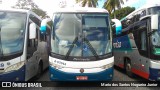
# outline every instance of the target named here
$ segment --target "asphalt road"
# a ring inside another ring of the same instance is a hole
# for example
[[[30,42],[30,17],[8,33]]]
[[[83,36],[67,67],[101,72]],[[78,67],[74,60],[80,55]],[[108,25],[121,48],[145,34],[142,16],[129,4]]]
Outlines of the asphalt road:
[[[40,90],[45,90],[43,89],[48,90],[160,90],[160,87],[93,87],[95,86],[91,87],[81,87],[81,85],[78,86],[80,87],[71,86],[73,87],[51,87],[35,88],[29,88],[29,90],[37,90],[35,89]],[[148,81],[144,79],[136,75],[135,74],[133,78],[129,77],[125,74],[125,71],[116,67],[115,66],[114,72],[114,76],[113,81],[135,81],[133,82]],[[49,71],[47,70],[45,70],[43,74],[42,74],[40,79],[37,80],[31,79],[31,81],[50,81],[49,76]]]
[[[136,75],[135,74],[133,78],[127,76],[124,70],[117,67],[115,67],[114,72],[114,76],[112,81],[147,81],[147,80],[140,77]],[[50,81],[49,77],[49,73],[48,69],[46,70],[45,70],[41,76],[42,77],[37,80],[33,79],[35,78],[31,79],[31,81]]]
[[[7,89],[12,90],[10,89],[15,90],[23,90],[21,89],[26,90],[160,90],[160,87],[99,87],[101,86],[97,87],[93,86],[94,87],[85,87],[80,85],[77,87],[73,85],[74,86],[68,87],[49,87],[33,88],[3,88],[1,89],[0,87],[0,90],[9,90]],[[148,81],[140,77],[135,75],[134,78],[131,78],[126,75],[124,70],[117,68],[115,68],[114,71],[114,76],[113,81],[132,81],[136,82],[143,81]],[[41,76],[42,77],[37,80],[35,79],[34,78],[29,81],[50,81],[49,77],[49,73],[48,69],[46,70],[45,70]]]

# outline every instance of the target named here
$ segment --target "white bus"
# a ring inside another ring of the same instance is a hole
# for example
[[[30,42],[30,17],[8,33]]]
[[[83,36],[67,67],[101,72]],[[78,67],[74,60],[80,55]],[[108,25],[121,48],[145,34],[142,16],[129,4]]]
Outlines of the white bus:
[[[107,11],[105,9],[91,8],[66,8],[64,9],[56,9],[58,10],[53,13],[53,15],[52,19],[46,19],[42,20],[41,27],[41,33],[44,34],[46,30],[46,26],[47,22],[51,21],[52,23],[51,27],[52,27],[50,35],[49,44],[49,63],[50,79],[54,81],[105,81],[112,80],[113,76],[113,67],[114,59],[112,51],[112,32],[111,28],[109,15]]]
[[[156,81],[160,81],[160,5],[156,4],[157,5],[151,5],[143,7],[135,11],[123,18],[122,22],[123,26],[122,32],[114,35],[113,44],[114,52],[115,62],[114,64],[119,67],[125,69],[128,76],[132,76],[135,74],[136,74],[146,79]]]
[[[40,41],[40,30],[41,19],[39,16],[32,12],[28,10],[14,9],[9,9],[3,10],[5,9],[0,9],[0,81],[26,81],[30,79],[35,76],[39,77],[43,70],[48,67],[48,56],[46,47],[46,43],[42,41]]]

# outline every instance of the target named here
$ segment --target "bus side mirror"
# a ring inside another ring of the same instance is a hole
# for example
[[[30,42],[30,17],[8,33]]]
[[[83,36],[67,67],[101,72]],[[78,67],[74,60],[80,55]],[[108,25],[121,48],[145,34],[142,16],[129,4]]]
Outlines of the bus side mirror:
[[[152,15],[151,18],[151,29],[154,30],[158,30],[158,15]]]
[[[41,23],[40,30],[40,35],[41,41],[46,41],[46,36],[47,32],[46,34],[47,30],[47,23],[52,20],[49,18],[45,18],[47,19],[43,19]]]
[[[113,21],[115,23],[116,35],[121,34],[122,30],[122,25],[120,20],[116,19],[112,19],[112,23]]]
[[[36,37],[36,24],[35,23],[31,23],[29,26],[29,39],[35,39]]]
[[[47,28],[47,23],[52,20],[49,18],[45,18],[47,19],[43,19],[41,23],[40,30],[41,34],[46,34]]]

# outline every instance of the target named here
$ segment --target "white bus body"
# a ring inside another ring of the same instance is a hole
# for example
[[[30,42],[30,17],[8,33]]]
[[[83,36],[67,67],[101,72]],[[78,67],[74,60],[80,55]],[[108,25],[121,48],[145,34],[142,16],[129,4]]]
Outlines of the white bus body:
[[[42,71],[48,67],[48,56],[46,47],[46,43],[42,41],[40,41],[40,28],[41,18],[37,15],[31,11],[27,10],[15,9],[0,9],[0,81],[26,81],[30,79],[35,76],[39,77]]]
[[[135,11],[123,18],[122,23],[123,28],[121,33],[117,35],[114,35],[113,44],[115,61],[115,65],[126,70],[126,73],[130,76],[134,75],[133,74],[133,73],[138,75],[146,79],[155,81],[159,81],[160,79],[160,5],[156,4],[157,5],[152,5],[143,7]]]
[[[54,81],[105,81],[112,80],[113,76],[113,68],[114,58],[112,52],[112,32],[110,24],[110,20],[108,12],[104,9],[92,8],[67,8],[65,9],[57,9],[57,11],[53,13],[52,22],[52,29],[50,35],[49,45],[51,49],[49,51],[50,55],[49,56],[49,61],[50,79]],[[41,25],[41,29],[42,33],[44,33],[46,29],[46,25],[47,24],[43,23]],[[44,22],[49,20],[45,19]]]

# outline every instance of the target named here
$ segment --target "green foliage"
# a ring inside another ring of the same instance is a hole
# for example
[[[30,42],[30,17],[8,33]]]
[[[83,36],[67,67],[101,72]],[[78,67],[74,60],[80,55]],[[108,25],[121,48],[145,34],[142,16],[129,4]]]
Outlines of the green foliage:
[[[42,17],[45,17],[46,16],[46,12],[41,9],[34,9],[36,8],[32,9],[33,12]]]
[[[133,7],[124,7],[124,8],[117,10],[113,13],[111,14],[111,18],[114,18],[114,15],[116,15],[116,18],[120,20],[121,19],[129,14],[135,10],[135,8]]]
[[[98,0],[76,0],[76,3],[81,3],[83,8],[84,7],[87,5],[89,7],[96,7],[98,4]]]
[[[45,17],[46,16],[46,12],[39,8],[33,1],[34,0],[18,0],[15,5],[16,6],[12,6],[12,8],[21,9],[31,10],[37,14],[38,15],[42,17]]]
[[[108,0],[104,3],[103,7],[108,10],[111,15],[112,10],[114,12],[116,8],[120,9],[121,8],[121,4],[124,4],[124,0]]]
[[[36,9],[39,7],[31,0],[19,0],[17,1],[15,6],[12,7],[15,8],[20,9],[18,8],[23,9],[27,9],[27,10],[35,8]]]

